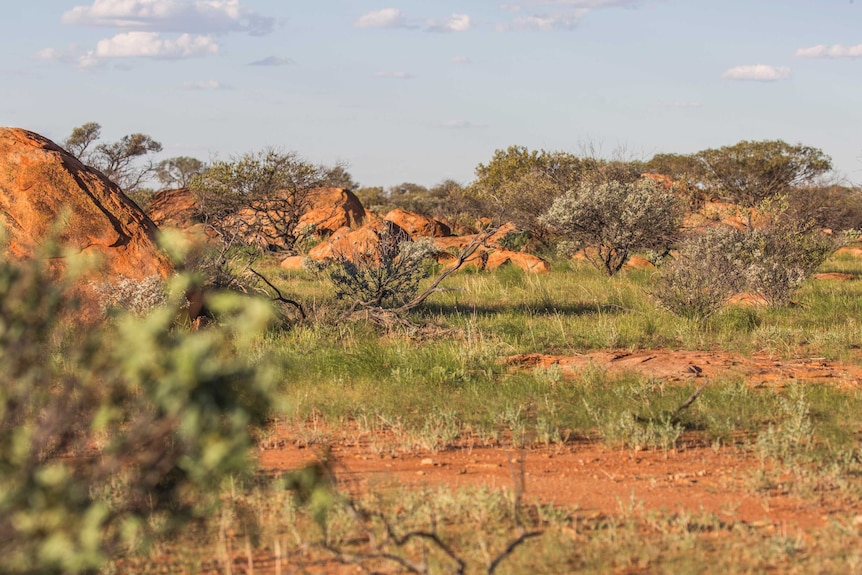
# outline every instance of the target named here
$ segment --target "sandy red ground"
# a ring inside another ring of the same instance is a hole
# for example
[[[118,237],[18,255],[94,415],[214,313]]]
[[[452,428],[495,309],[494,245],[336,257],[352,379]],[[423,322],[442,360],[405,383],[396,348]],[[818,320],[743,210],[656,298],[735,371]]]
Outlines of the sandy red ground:
[[[375,446],[387,438],[365,438],[361,441],[331,445],[339,480],[353,489],[382,488],[394,485],[421,486],[480,486],[514,490],[522,473],[525,499],[571,507],[585,514],[616,515],[633,501],[647,510],[710,512],[746,522],[805,529],[823,525],[830,515],[854,510],[836,509],[826,501],[804,501],[777,490],[759,491],[753,476],[764,464],[752,453],[737,447],[714,448],[704,445],[667,451],[656,450],[642,451],[610,449],[595,441],[529,449],[477,446],[451,449],[436,453],[403,453],[381,455]],[[607,351],[567,357],[533,354],[506,358],[511,369],[557,366],[565,375],[595,364],[610,373],[633,371],[669,381],[691,381],[699,383],[720,377],[739,375],[752,386],[781,385],[791,380],[856,389],[862,384],[862,367],[813,357],[783,360],[763,355],[747,357],[724,353],[654,350],[633,352]],[[293,469],[317,458],[317,450],[293,441],[290,427],[276,430],[281,446],[260,452],[260,466],[269,471]]]

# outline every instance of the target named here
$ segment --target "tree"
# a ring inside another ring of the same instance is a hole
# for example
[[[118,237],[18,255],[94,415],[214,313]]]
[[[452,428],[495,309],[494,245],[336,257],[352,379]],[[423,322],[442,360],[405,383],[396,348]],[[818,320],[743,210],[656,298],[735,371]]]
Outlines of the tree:
[[[534,232],[539,231],[538,217],[547,211],[556,198],[584,182],[633,181],[643,172],[640,163],[619,160],[607,161],[592,155],[581,157],[561,151],[530,150],[522,146],[512,146],[505,150],[496,150],[489,164],[479,164],[476,169],[476,179],[469,187],[468,194],[485,202],[488,208],[520,226]]]
[[[536,226],[536,218],[547,210],[554,198],[563,193],[575,181],[580,170],[580,159],[561,152],[551,152],[532,150],[522,146],[511,146],[505,150],[497,149],[488,164],[479,164],[476,168],[476,180],[470,185],[468,193],[486,204],[489,211],[530,230]]]
[[[578,248],[586,248],[585,254],[594,265],[611,276],[620,270],[633,250],[663,250],[668,248],[678,236],[682,212],[679,198],[651,179],[644,178],[632,183],[614,181],[598,184],[585,183],[554,201],[549,210],[539,219]]]
[[[183,156],[166,159],[158,163],[156,167],[156,178],[167,188],[187,188],[193,177],[202,173],[207,167],[205,163],[195,158]]]
[[[817,178],[832,169],[831,159],[819,149],[801,144],[791,145],[779,140],[766,141],[742,141],[732,146],[703,150],[694,156],[700,164],[703,171],[702,186],[709,192],[745,206],[754,206],[765,200],[788,192],[796,187],[813,184]]]
[[[114,182],[125,192],[134,192],[143,187],[147,180],[156,170],[152,160],[147,156],[162,151],[162,145],[146,134],[136,133],[124,136],[116,142],[99,144],[92,148],[90,147],[101,138],[101,126],[95,122],[88,122],[74,129],[69,137],[64,142],[64,147],[85,164],[99,170],[109,179]],[[146,160],[141,164],[142,159]]]
[[[670,177],[673,181],[682,180],[694,183],[698,183],[704,180],[704,167],[697,157],[692,155],[669,153],[660,153],[655,155],[643,165],[646,173],[652,173],[664,175]]]
[[[230,241],[237,240],[248,245],[255,244],[265,249],[292,251],[299,235],[298,225],[301,217],[310,207],[311,190],[320,186],[325,178],[324,170],[320,167],[303,160],[294,152],[283,152],[272,147],[231,160],[215,162],[204,172],[193,177],[189,186],[199,199],[201,209],[208,224]]]
[[[356,189],[355,193],[364,207],[368,210],[382,213],[388,211],[389,207],[389,201],[384,189],[382,186],[367,186]]]
[[[349,165],[343,162],[337,162],[333,167],[323,167],[323,178],[321,185],[327,187],[341,188],[353,191],[358,189],[359,185],[348,171]]]

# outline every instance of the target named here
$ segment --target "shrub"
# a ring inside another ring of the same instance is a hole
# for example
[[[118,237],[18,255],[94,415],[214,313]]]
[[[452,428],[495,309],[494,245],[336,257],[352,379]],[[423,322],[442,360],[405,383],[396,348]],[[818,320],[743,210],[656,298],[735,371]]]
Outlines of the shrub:
[[[730,295],[744,290],[762,297],[773,308],[789,303],[793,295],[836,248],[841,240],[808,229],[796,220],[779,213],[761,227],[742,230],[726,227],[715,228],[704,233],[690,236],[680,247],[679,257],[664,268],[653,293],[662,306],[678,315],[703,321],[718,310]]]
[[[584,184],[555,200],[551,208],[539,219],[577,247],[589,248],[585,252],[591,263],[611,276],[620,270],[633,250],[664,250],[677,238],[681,217],[681,206],[677,197],[653,180],[644,178],[630,183],[611,181],[596,185]]]
[[[267,250],[292,252],[295,246],[300,218],[311,207],[311,191],[325,181],[325,170],[302,159],[295,153],[270,148],[254,153],[248,153],[231,161],[218,161],[190,179],[189,186],[197,197],[206,222],[230,244],[235,240]]]
[[[743,274],[743,263],[737,258],[748,250],[745,233],[734,228],[722,227],[688,237],[680,247],[679,256],[663,267],[657,283],[652,292],[663,307],[678,315],[701,322],[718,311],[729,296],[741,289],[744,283]]]
[[[789,303],[793,295],[837,247],[839,239],[816,232],[806,230],[796,222],[787,220],[777,222],[763,228],[750,231],[747,238],[748,249],[744,259],[747,264],[744,273],[747,290],[762,296],[773,308]]]
[[[225,296],[214,297],[209,305],[220,311],[225,324],[191,334],[172,329],[176,308],[160,306],[142,318],[126,315],[98,330],[76,330],[68,319],[76,310],[63,286],[50,282],[40,262],[16,263],[0,258],[0,552],[5,573],[72,573],[96,570],[110,556],[146,541],[149,535],[179,527],[186,519],[206,513],[213,501],[206,497],[225,475],[249,468],[250,425],[262,423],[272,407],[272,372],[264,362],[248,360],[252,343],[271,315],[264,302]]]
[[[316,263],[306,259],[306,266],[324,273],[335,288],[337,298],[349,301],[353,308],[393,308],[405,304],[417,295],[419,282],[430,274],[426,261],[435,251],[429,240],[412,241],[404,239],[403,235],[393,232],[386,228],[379,235],[379,241],[373,243],[362,250],[338,254],[337,259],[324,263]]]
[[[140,280],[131,279],[121,275],[115,281],[99,283],[91,282],[91,286],[99,298],[102,309],[106,312],[111,309],[123,309],[139,317],[144,316],[155,308],[166,305],[169,301],[164,280],[159,275],[152,275]]]

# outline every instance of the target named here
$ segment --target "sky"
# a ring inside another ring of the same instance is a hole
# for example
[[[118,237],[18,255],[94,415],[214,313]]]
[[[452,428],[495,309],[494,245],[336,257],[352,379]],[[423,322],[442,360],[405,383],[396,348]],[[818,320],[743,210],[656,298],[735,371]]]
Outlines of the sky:
[[[862,0],[231,0],[5,0],[0,21],[0,125],[27,128],[61,143],[75,127],[92,120],[101,124],[104,142],[142,131],[164,144],[158,159],[179,156],[225,160],[272,146],[322,164],[346,162],[355,180],[365,187],[412,182],[430,186],[449,178],[469,184],[478,166],[509,145],[645,160],[660,152],[689,153],[748,140],[778,139],[818,147],[832,158],[838,176],[862,184]]]

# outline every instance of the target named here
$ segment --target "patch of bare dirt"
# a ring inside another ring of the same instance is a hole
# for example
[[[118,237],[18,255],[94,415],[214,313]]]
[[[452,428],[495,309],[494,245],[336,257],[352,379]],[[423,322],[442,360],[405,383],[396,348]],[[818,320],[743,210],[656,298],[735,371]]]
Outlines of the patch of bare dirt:
[[[738,448],[695,447],[664,452],[659,450],[640,451],[612,449],[590,442],[526,449],[495,447],[464,447],[433,453],[379,453],[366,439],[352,444],[337,443],[329,447],[339,482],[349,492],[400,487],[440,487],[457,488],[477,486],[503,490],[523,489],[524,500],[565,507],[591,518],[619,515],[630,511],[632,504],[643,510],[692,513],[711,512],[724,517],[756,525],[805,529],[821,527],[835,510],[822,502],[801,500],[777,489],[770,491],[759,490],[754,473],[764,465],[754,456]],[[259,459],[262,470],[271,473],[295,469],[318,459],[321,452],[300,442],[290,441],[291,428],[281,428],[278,433],[287,440],[277,447],[260,451]]]
[[[745,356],[722,352],[659,350],[631,351],[601,351],[569,356],[561,356],[537,354],[524,354],[507,357],[504,361],[510,369],[559,368],[563,374],[573,375],[587,369],[601,369],[610,374],[633,372],[649,377],[674,381],[685,381],[703,377],[716,378],[741,377],[752,386],[769,385],[780,385],[795,381],[825,384],[847,388],[859,388],[862,383],[862,366],[830,360],[820,357],[803,357],[792,359],[780,359],[764,354]]]

